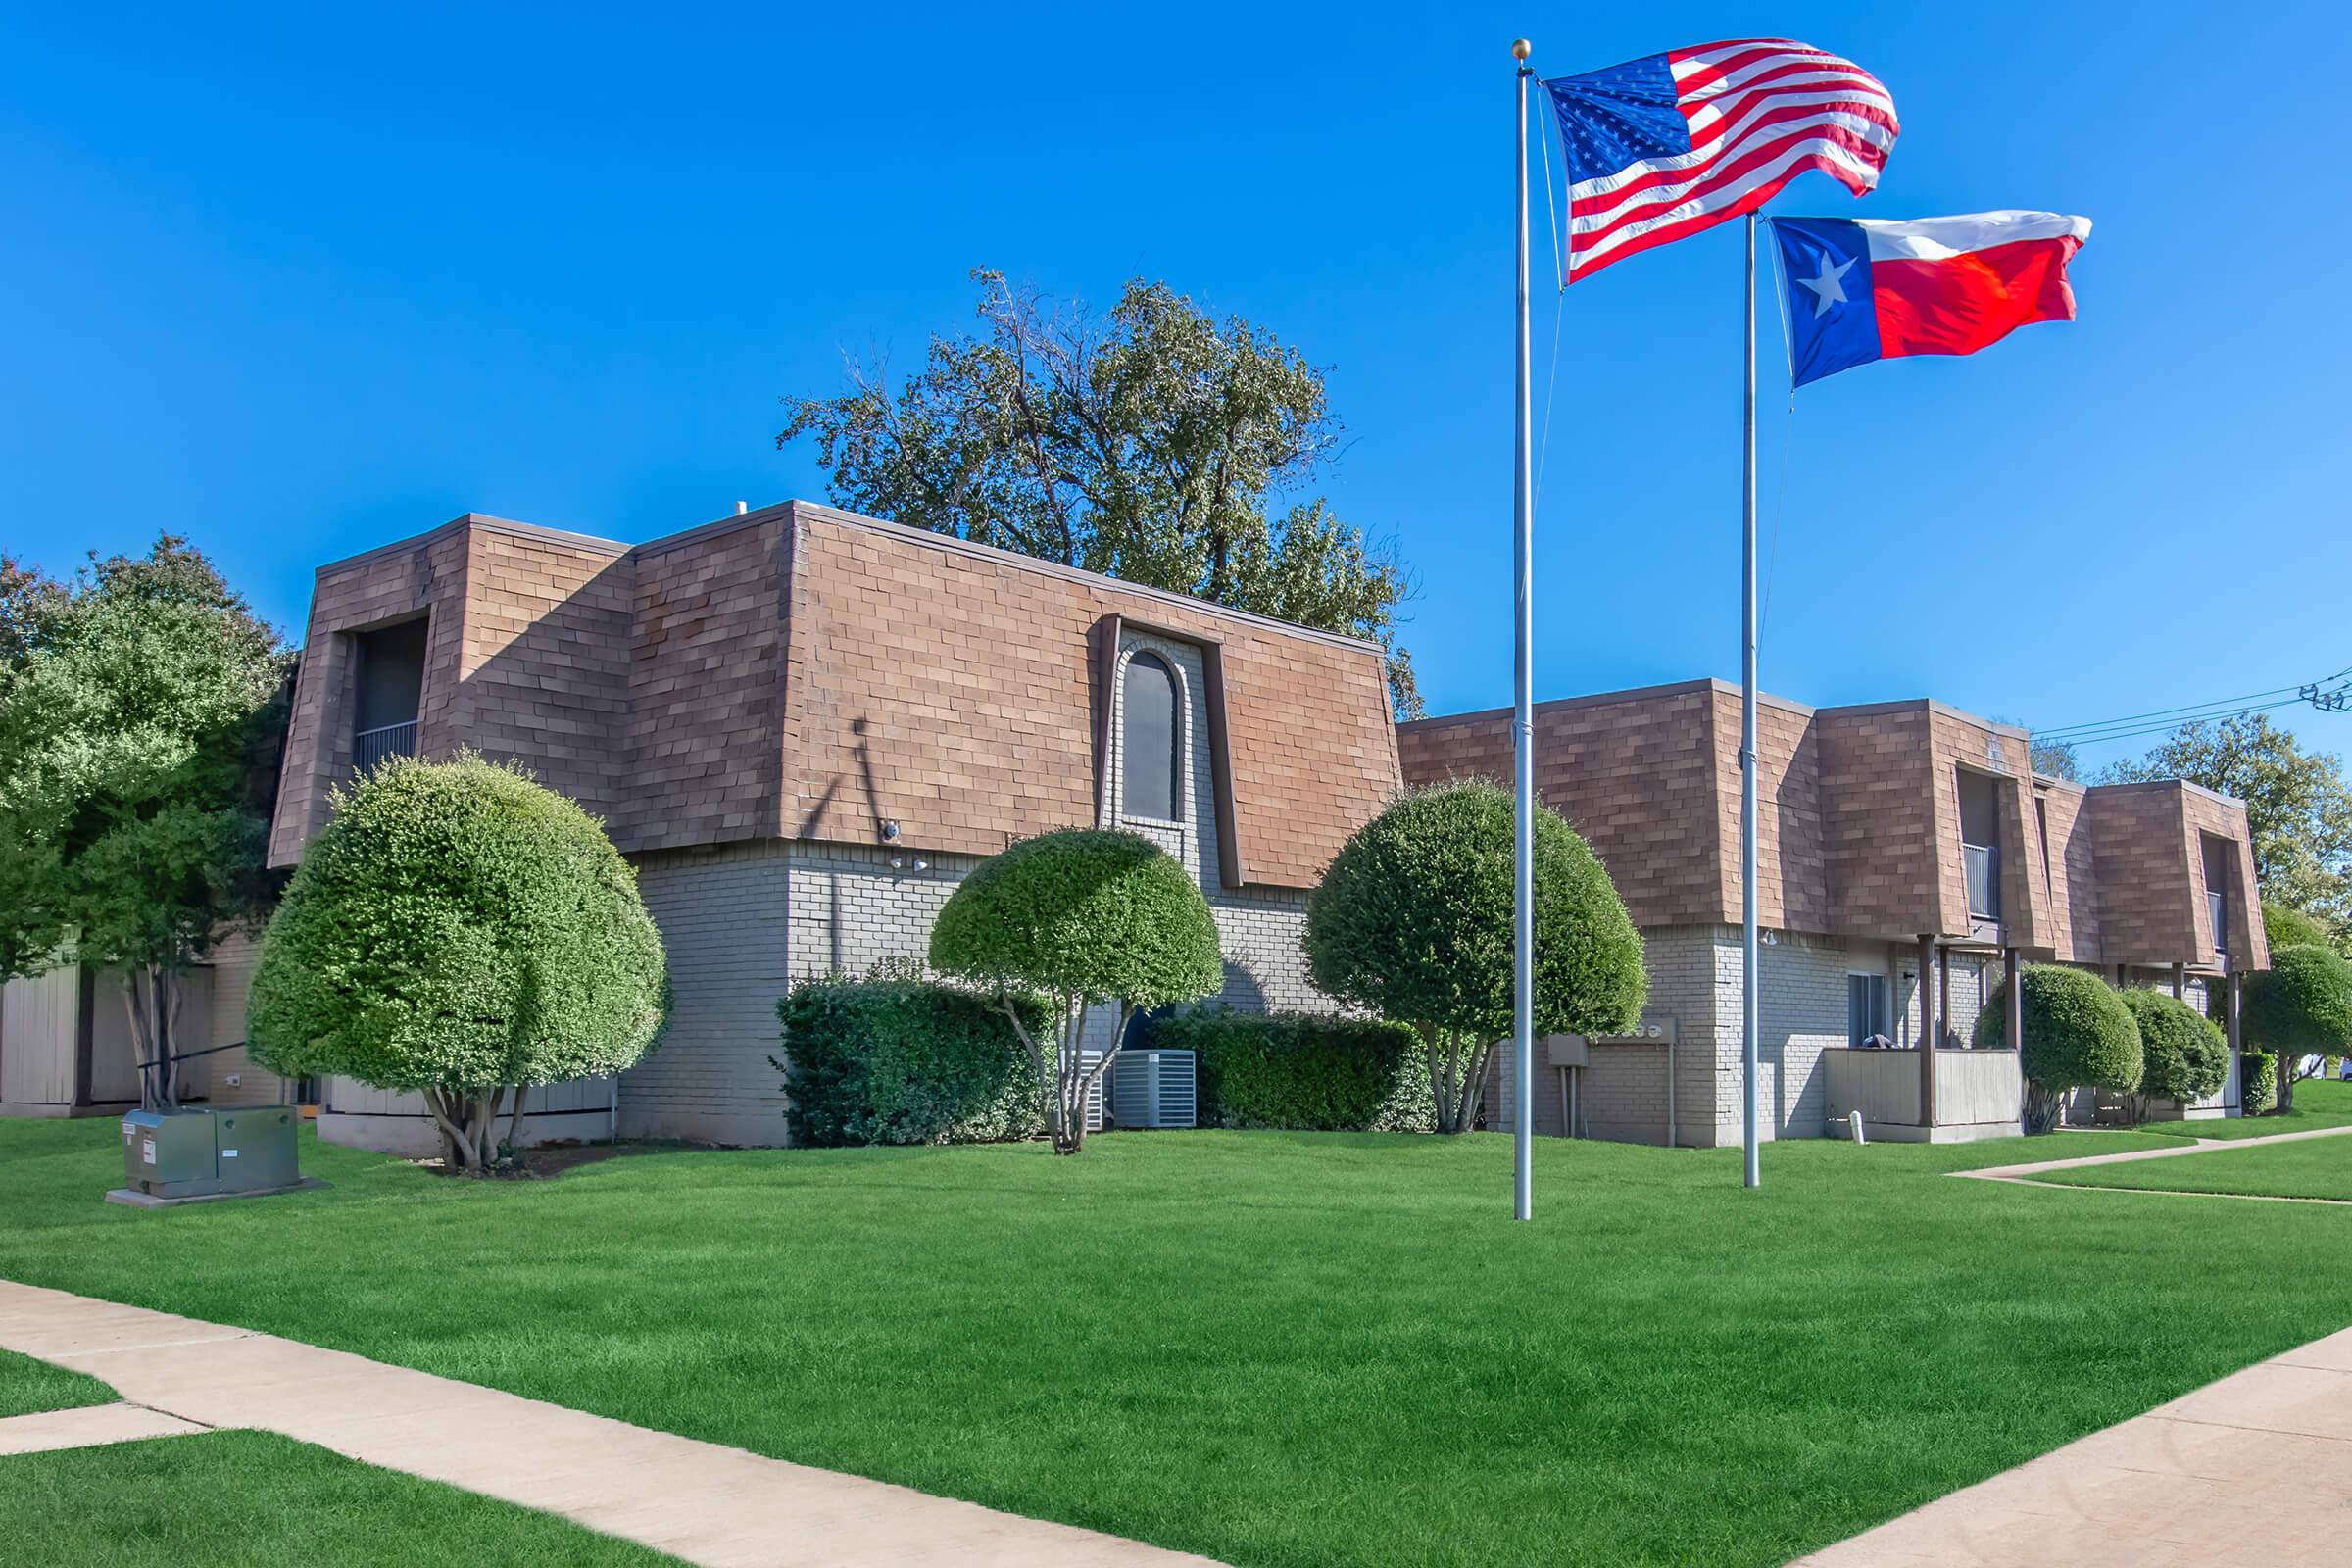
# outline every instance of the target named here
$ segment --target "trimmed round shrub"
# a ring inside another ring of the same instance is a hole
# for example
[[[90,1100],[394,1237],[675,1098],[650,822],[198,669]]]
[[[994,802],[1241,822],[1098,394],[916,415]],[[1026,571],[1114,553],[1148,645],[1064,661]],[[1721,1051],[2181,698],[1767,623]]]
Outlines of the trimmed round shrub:
[[[265,937],[249,1002],[249,1050],[257,1063],[288,1077],[337,1073],[381,1088],[424,1091],[454,1168],[482,1169],[492,1157],[491,1129],[503,1091],[613,1072],[635,1064],[658,1040],[669,997],[662,942],[638,894],[635,876],[593,816],[514,766],[464,755],[446,763],[398,759],[332,796],[332,818],[311,841]]]
[[[2167,1099],[2184,1105],[2214,1093],[2226,1083],[2230,1059],[2223,1028],[2188,1004],[2157,989],[2135,988],[2120,993],[2140,1033],[2143,1065],[2138,1094],[2142,1097]]]
[[[2240,1114],[2246,1116],[2260,1115],[2272,1109],[2277,1102],[2277,1058],[2271,1054],[2249,1049],[2241,1052]]]
[[[785,1056],[769,1059],[784,1072],[792,1142],[797,1146],[918,1145],[1017,1140],[1037,1135],[1046,1124],[1038,1083],[1010,1021],[992,1000],[933,981],[833,978],[797,983],[778,1004]],[[1044,1004],[1025,999],[1016,1004],[1027,1010],[1033,1030],[1045,1027]]]
[[[2027,1131],[2044,1133],[2056,1125],[2064,1093],[2075,1088],[2097,1087],[2128,1094],[2137,1091],[2144,1070],[2139,1031],[2131,1009],[2110,986],[2086,971],[2054,964],[2034,964],[2021,969],[2021,1006],[2024,1041],[2019,1067],[2028,1084]],[[2008,1049],[2005,979],[1980,1011],[1973,1042],[1979,1049]]]
[[[1396,1023],[1303,1013],[1250,1014],[1220,1005],[1188,1010],[1152,1021],[1146,1041],[1151,1048],[1195,1052],[1200,1121],[1203,1126],[1314,1131],[1432,1132],[1432,1106],[1421,1041],[1410,1028]]]
[[[1490,782],[1458,782],[1403,793],[1343,847],[1310,902],[1305,942],[1312,977],[1320,990],[1386,1018],[1411,1024],[1441,1060],[1433,1093],[1439,1129],[1465,1132],[1475,1116],[1488,1054],[1513,1028],[1514,802],[1511,793]],[[1641,939],[1598,858],[1557,813],[1539,807],[1534,823],[1535,939],[1535,1033],[1616,1034],[1635,1026],[1647,992]]]
[[[1102,829],[1066,829],[1022,841],[978,865],[953,893],[935,921],[929,944],[932,967],[987,989],[1018,1032],[1041,1085],[1054,1084],[1048,1115],[1057,1152],[1076,1152],[1083,1144],[1086,1095],[1117,1056],[1134,1015],[1217,992],[1225,979],[1216,927],[1203,896],[1186,869],[1160,848],[1134,833]],[[1079,1048],[1089,1004],[1116,1004],[1117,1029],[1099,1062],[1088,1066]],[[1011,998],[1037,992],[1048,997],[1052,1046],[1021,1019]]]
[[[2250,972],[2244,979],[2242,1029],[2247,1040],[2275,1057],[2276,1106],[2281,1111],[2292,1110],[2294,1075],[2306,1055],[2341,1054],[2352,1048],[2352,962],[2325,946],[2295,945],[2273,950],[2270,970]]]
[[[2306,912],[2266,899],[2260,907],[2268,946],[2274,951],[2294,946],[2333,947],[2332,935],[2323,921]]]

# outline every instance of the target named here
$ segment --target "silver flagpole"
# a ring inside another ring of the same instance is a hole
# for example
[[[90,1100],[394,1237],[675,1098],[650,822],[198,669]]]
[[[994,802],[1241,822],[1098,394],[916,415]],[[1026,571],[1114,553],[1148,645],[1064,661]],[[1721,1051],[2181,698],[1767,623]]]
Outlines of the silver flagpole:
[[[1533,948],[1534,944],[1532,663],[1533,615],[1528,160],[1527,119],[1530,43],[1520,38],[1511,48],[1517,62],[1517,177],[1516,429],[1515,483],[1516,685],[1514,718],[1515,839],[1514,916],[1514,1139],[1515,1219],[1532,1218]]]
[[[1756,267],[1757,218],[1751,211],[1745,220],[1744,397],[1743,419],[1743,632],[1741,851],[1743,924],[1742,1003],[1743,1014],[1743,1109],[1744,1187],[1760,1187],[1758,1112],[1759,1040],[1759,959],[1757,806],[1758,794],[1757,675],[1758,654],[1756,488]]]

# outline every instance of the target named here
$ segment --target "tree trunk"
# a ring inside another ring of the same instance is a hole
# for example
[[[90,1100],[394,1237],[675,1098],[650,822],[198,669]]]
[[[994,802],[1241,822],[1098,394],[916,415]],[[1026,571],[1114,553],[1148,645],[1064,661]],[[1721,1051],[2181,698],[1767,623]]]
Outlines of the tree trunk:
[[[486,1092],[456,1086],[427,1086],[422,1094],[443,1138],[445,1168],[456,1173],[482,1174],[487,1170],[489,1153],[488,1142],[496,1111],[491,1097],[501,1092],[495,1089]]]
[[[506,1145],[509,1155],[518,1166],[521,1161],[521,1151],[519,1143],[519,1131],[529,1085],[514,1085]]]
[[[2296,1067],[2300,1056],[2291,1056],[2284,1049],[2275,1052],[2275,1071],[2277,1082],[2276,1101],[2273,1113],[2282,1116],[2291,1112],[2293,1105],[2294,1085],[2297,1081]]]
[[[175,1061],[178,992],[176,972],[167,966],[149,964],[125,970],[122,981],[123,995],[130,1030],[134,1060],[139,1066],[141,1109],[168,1110],[178,1108],[179,1064]]]

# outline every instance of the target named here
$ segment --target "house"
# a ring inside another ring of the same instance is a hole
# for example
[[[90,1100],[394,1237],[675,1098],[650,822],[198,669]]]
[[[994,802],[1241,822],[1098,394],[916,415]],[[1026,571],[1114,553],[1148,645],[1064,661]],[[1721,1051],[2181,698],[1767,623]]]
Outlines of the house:
[[[2087,787],[2032,773],[2027,733],[1924,700],[1816,710],[1766,696],[1759,701],[1760,1127],[1766,1136],[1822,1136],[1859,1109],[1873,1137],[1949,1141],[2016,1133],[2020,1083],[2015,1053],[1961,1050],[2001,978],[2022,960],[2075,963],[2121,985],[2163,985],[2224,1020],[2236,1059],[2239,976],[2269,965],[2243,805],[2184,782]],[[1538,1067],[1533,1116],[1540,1130],[1695,1146],[1737,1145],[1742,1138],[1741,720],[1738,688],[1704,680],[1536,705],[1535,785],[1603,858],[1645,943],[1651,999],[1638,1033],[1621,1039],[1562,1042]],[[1400,762],[1408,782],[1509,775],[1511,714],[1501,709],[1398,725]],[[2170,1113],[2195,1117],[2237,1112],[2235,1072],[2219,1095]],[[1495,1069],[1487,1101],[1491,1122],[1511,1120],[1510,1076]]]
[[[793,501],[634,546],[468,514],[427,533],[318,568],[272,831],[271,862],[291,867],[329,813],[329,790],[387,755],[442,756],[461,746],[522,761],[605,819],[665,939],[675,1002],[661,1049],[628,1073],[534,1092],[524,1137],[645,1136],[761,1146],[785,1140],[775,1003],[791,981],[924,954],[934,913],[969,868],[1019,835],[1095,822],[1130,827],[1168,848],[1197,877],[1215,914],[1227,962],[1224,1001],[1251,1007],[1314,1004],[1299,942],[1307,894],[1332,856],[1399,783],[1380,648],[807,502]],[[437,1146],[418,1099],[331,1079],[321,1086],[320,1136],[370,1147],[420,1152]],[[214,1072],[265,1096],[284,1089],[229,1053]]]

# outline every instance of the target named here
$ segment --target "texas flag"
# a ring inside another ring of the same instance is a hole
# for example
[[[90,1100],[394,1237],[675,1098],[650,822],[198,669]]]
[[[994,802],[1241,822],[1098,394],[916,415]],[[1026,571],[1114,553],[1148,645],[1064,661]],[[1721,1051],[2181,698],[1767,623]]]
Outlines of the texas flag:
[[[2088,237],[2091,222],[2085,218],[2038,212],[2004,211],[1907,220],[1773,218],[1788,296],[1793,383],[1797,386],[1885,357],[1972,354],[2032,321],[2072,319],[2077,314],[2066,266]]]

